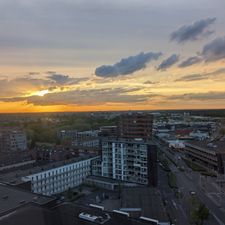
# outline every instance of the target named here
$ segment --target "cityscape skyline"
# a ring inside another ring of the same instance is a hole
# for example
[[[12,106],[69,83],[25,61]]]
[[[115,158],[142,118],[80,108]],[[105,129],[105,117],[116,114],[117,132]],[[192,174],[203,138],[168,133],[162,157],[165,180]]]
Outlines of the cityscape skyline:
[[[192,1],[185,1],[171,0],[167,2],[153,0],[149,1],[144,0],[105,1],[96,0],[72,1],[53,0],[41,1],[31,1],[21,0],[11,1],[1,0],[0,5],[0,25],[2,29],[0,36],[0,113],[35,112],[93,111],[184,109],[219,109],[224,108],[225,92],[225,36],[224,29],[225,19],[224,12],[225,2],[221,0],[212,1],[208,0]]]

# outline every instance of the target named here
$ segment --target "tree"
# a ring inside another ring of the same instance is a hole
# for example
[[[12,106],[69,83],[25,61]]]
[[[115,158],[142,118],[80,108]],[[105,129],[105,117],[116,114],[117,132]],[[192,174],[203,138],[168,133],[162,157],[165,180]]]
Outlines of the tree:
[[[209,215],[209,211],[207,207],[206,208],[205,204],[201,203],[199,206],[198,211],[198,215],[200,220],[200,224],[202,225],[205,219],[206,220],[207,219]]]
[[[221,135],[225,135],[225,128],[224,127],[220,129],[219,132]]]
[[[209,211],[207,207],[196,198],[195,197],[191,199],[191,216],[192,220],[194,223],[194,224],[198,225],[202,225],[204,221],[205,220],[207,219],[209,215]]]
[[[67,194],[67,198],[70,200],[72,200],[73,196],[73,192],[70,187],[69,189],[68,187]]]

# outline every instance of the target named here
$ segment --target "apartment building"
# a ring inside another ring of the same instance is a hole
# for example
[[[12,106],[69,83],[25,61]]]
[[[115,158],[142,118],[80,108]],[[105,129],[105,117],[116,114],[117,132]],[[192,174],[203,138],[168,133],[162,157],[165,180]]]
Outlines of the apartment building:
[[[62,130],[58,132],[58,137],[62,140],[68,139],[71,140],[84,140],[91,137],[98,137],[98,130],[89,130],[85,131],[69,130]]]
[[[157,157],[156,146],[150,142],[146,142],[141,139],[133,139],[111,138],[107,138],[102,140],[102,176],[105,177],[116,179],[123,181],[156,186],[157,184]]]
[[[31,182],[31,190],[32,192],[49,196],[66,191],[68,188],[72,188],[78,186],[84,182],[85,178],[91,174],[91,169],[92,161],[97,160],[99,157],[91,157],[93,158],[79,159],[79,158],[64,165],[55,164],[53,168],[45,168],[41,171],[36,173],[22,177],[22,181],[27,182]]]
[[[123,138],[132,139],[137,138],[141,138],[145,140],[150,140],[152,136],[153,117],[154,116],[150,114],[138,113],[134,113],[130,114],[122,114],[120,118],[119,125],[119,136]]]
[[[99,146],[99,139],[95,137],[87,137],[89,138],[81,139],[77,139],[73,141],[72,140],[71,146],[76,147],[76,146],[85,147],[94,148],[98,148]]]
[[[224,174],[225,154],[225,142],[223,141],[210,142],[204,141],[192,141],[185,143],[185,155],[193,161],[203,166],[208,169],[216,171],[221,174]]]
[[[8,129],[4,130],[0,130],[0,152],[8,152],[19,151],[23,151],[27,149],[27,140],[26,135],[23,131],[19,130],[13,130]]]

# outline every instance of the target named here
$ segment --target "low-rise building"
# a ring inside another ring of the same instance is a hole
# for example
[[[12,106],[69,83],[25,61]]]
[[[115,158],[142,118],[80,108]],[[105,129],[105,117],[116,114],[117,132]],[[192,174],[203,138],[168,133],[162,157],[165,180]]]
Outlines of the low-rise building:
[[[78,186],[84,182],[85,178],[91,174],[92,165],[93,161],[98,160],[99,156],[83,156],[81,157],[77,157],[67,160],[55,162],[51,162],[46,164],[36,162],[31,165],[23,165],[14,169],[12,167],[8,170],[1,172],[0,177],[0,181],[3,183],[12,185],[16,187],[21,187],[34,193],[42,194],[48,196],[54,195],[65,191],[71,188]]]
[[[35,193],[43,194],[49,196],[59,193],[63,192],[71,188],[78,186],[83,183],[86,177],[90,175],[91,175],[91,169],[92,161],[97,159],[99,157],[91,157],[93,158],[79,159],[79,158],[74,161],[69,162],[64,165],[55,165],[55,168],[49,168],[37,173],[33,173],[30,175],[22,177],[22,181],[27,182],[31,182],[31,191]]]
[[[223,141],[210,142],[204,141],[193,141],[189,142],[185,142],[185,155],[193,161],[200,164],[206,168],[212,170],[216,171],[221,174],[224,174],[225,154],[225,142]]]
[[[99,139],[96,137],[88,137],[84,139],[81,139],[79,138],[73,141],[72,140],[71,146],[74,147],[78,146],[82,147],[97,148],[99,147]]]
[[[75,130],[62,130],[58,132],[58,137],[62,140],[68,139],[71,140],[75,140],[79,139],[80,140],[85,139],[89,137],[97,137],[99,131],[97,130],[80,131]]]
[[[189,136],[195,139],[196,140],[202,141],[208,139],[209,137],[209,133],[207,132],[202,132],[198,130],[196,131],[194,131],[189,134]]]

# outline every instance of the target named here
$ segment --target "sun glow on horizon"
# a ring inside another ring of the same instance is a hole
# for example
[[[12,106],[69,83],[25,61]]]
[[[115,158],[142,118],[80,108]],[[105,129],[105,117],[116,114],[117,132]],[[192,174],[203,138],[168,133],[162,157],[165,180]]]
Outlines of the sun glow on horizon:
[[[34,95],[42,97],[50,92],[48,91],[50,90],[40,90],[42,91],[38,91],[31,94]]]

